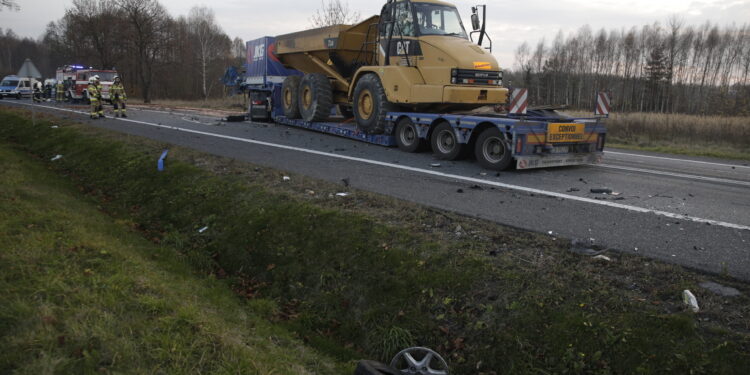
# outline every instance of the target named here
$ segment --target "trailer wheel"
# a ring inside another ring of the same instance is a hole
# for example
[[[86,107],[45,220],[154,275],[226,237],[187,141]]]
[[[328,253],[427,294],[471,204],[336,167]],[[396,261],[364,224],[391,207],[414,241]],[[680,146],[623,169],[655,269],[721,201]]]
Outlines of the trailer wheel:
[[[379,77],[375,74],[370,73],[363,76],[357,83],[354,92],[354,101],[353,105],[354,115],[359,128],[367,134],[381,134],[385,131],[386,120],[385,118],[388,112],[393,110],[394,106],[388,102],[386,94]]]
[[[475,145],[475,156],[479,164],[486,168],[499,171],[507,169],[510,165],[512,160],[511,150],[505,137],[499,129],[495,128],[489,128],[480,133]]]
[[[297,76],[287,76],[282,83],[282,97],[281,99],[283,111],[285,116],[290,119],[296,119],[300,118],[298,95],[301,77]]]
[[[416,126],[409,117],[404,117],[398,121],[395,131],[396,142],[399,149],[406,152],[414,153],[422,150],[425,142],[419,136]]]
[[[458,160],[462,155],[466,144],[460,144],[453,127],[450,124],[443,122],[434,129],[431,136],[431,145],[434,155],[440,159],[445,160]]]
[[[325,75],[318,73],[312,73],[310,74],[305,74],[300,83],[298,100],[301,117],[306,121],[323,121],[329,117],[332,109],[332,88],[329,80]]]

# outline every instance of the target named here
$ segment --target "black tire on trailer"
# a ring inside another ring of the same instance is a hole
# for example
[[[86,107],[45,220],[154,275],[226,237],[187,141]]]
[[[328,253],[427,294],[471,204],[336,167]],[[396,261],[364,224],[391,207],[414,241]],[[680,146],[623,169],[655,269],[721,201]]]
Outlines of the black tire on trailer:
[[[386,94],[379,77],[373,73],[366,73],[356,84],[353,97],[353,104],[354,116],[357,122],[358,128],[368,134],[382,134],[385,129],[387,112],[394,110],[395,106],[388,102]]]
[[[511,146],[502,132],[498,129],[494,127],[483,130],[477,138],[474,151],[477,162],[482,166],[489,169],[500,171],[505,170],[511,165],[512,159],[512,153]]]
[[[413,122],[410,118],[404,117],[398,121],[395,130],[395,137],[398,148],[403,151],[413,153],[423,150],[425,145],[425,141],[419,137],[416,125]]]
[[[466,145],[459,143],[459,140],[452,126],[448,122],[439,123],[432,132],[430,140],[433,153],[438,158],[444,160],[456,160],[462,157]]]
[[[300,113],[303,120],[308,121],[322,121],[328,119],[332,110],[333,100],[333,91],[330,81],[325,75],[318,73],[305,74],[300,83],[298,100]]]
[[[343,118],[348,119],[353,118],[354,116],[353,110],[351,106],[342,104],[338,104],[338,109]]]
[[[281,99],[283,111],[285,116],[290,119],[299,119],[300,117],[299,105],[298,101],[299,95],[298,95],[300,83],[302,78],[299,76],[287,76],[282,83],[282,88]]]

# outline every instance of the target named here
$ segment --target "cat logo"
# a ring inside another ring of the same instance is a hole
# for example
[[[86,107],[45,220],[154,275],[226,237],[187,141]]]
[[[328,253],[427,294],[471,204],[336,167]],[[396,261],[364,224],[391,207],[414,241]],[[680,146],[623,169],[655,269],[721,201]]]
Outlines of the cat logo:
[[[410,49],[410,47],[411,41],[398,41],[397,44],[397,55],[401,56],[402,55],[406,55]]]
[[[490,70],[493,68],[492,67],[491,63],[487,62],[474,62],[474,69],[481,70]]]

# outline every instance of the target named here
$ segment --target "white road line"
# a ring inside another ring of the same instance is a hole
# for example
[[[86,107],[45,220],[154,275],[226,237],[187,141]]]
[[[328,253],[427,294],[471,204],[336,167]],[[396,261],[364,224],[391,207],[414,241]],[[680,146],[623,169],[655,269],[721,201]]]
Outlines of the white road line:
[[[241,142],[328,157],[352,161],[435,176],[478,184],[486,185],[547,196],[614,208],[641,213],[649,213],[670,218],[714,225],[739,230],[750,230],[750,226],[707,219],[669,212],[621,204],[608,201],[604,201],[571,195],[503,183],[476,178],[445,173],[413,167],[331,153],[255,140],[188,129],[172,126],[162,125],[131,119],[113,118],[116,120],[189,133],[202,135]],[[66,111],[87,114],[85,112],[61,109]],[[45,108],[59,109],[53,107]],[[17,103],[27,105],[31,104]]]
[[[597,167],[606,168],[645,173],[675,177],[689,179],[727,184],[746,186],[750,187],[750,181],[745,181],[719,178],[695,175],[685,174],[670,172],[638,168],[605,164],[593,164],[590,166]]]
[[[700,161],[696,160],[682,159],[665,157],[657,156],[628,153],[609,151],[605,151],[605,154],[620,155],[630,156],[635,157],[648,158],[666,160],[684,162],[703,164],[708,165],[739,168],[742,169],[750,169],[750,166],[737,165],[733,164],[726,164],[711,162]]]

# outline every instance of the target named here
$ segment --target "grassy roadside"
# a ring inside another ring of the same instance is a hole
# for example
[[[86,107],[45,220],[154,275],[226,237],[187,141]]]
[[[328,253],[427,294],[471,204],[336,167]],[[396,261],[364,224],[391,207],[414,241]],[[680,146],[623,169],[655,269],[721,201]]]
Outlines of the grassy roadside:
[[[612,147],[643,151],[648,151],[695,156],[701,156],[742,160],[750,160],[750,117],[699,116],[695,115],[648,113],[612,113],[607,121],[608,133],[607,145]],[[590,113],[580,112],[570,112],[580,116],[590,116]]]
[[[5,143],[0,143],[0,203],[0,311],[0,373],[38,374],[49,373],[146,373],[337,374],[345,372],[346,367],[312,351],[285,329],[268,322],[277,308],[272,300],[257,299],[242,304],[223,282],[198,276],[172,249],[151,243],[129,228],[126,219],[116,222],[98,210],[93,200],[82,197],[69,180],[60,178],[40,163],[9,149]]]
[[[316,347],[345,360],[357,356],[348,347],[373,358],[386,358],[408,344],[430,345],[449,357],[456,374],[565,372],[612,373],[656,372],[741,373],[748,363],[750,316],[746,284],[717,278],[744,291],[744,296],[731,299],[700,292],[696,284],[708,277],[640,258],[609,254],[615,261],[604,263],[570,253],[565,244],[543,237],[419,208],[357,192],[357,200],[340,202],[319,197],[336,188],[319,184],[314,195],[308,193],[311,183],[271,190],[279,180],[278,172],[262,171],[227,161],[214,165],[218,177],[184,163],[171,162],[166,174],[155,173],[153,160],[160,147],[138,140],[132,144],[111,141],[117,136],[99,134],[79,125],[66,124],[57,130],[42,122],[37,127],[11,113],[0,113],[0,137],[12,141],[20,148],[46,159],[60,153],[65,157],[49,166],[70,175],[112,215],[132,223],[148,238],[183,254],[197,269],[230,279],[239,295],[274,299],[280,307],[276,316]],[[685,312],[678,297],[684,287],[697,291],[704,311],[697,315]],[[199,164],[212,158],[174,149],[172,156]]]

